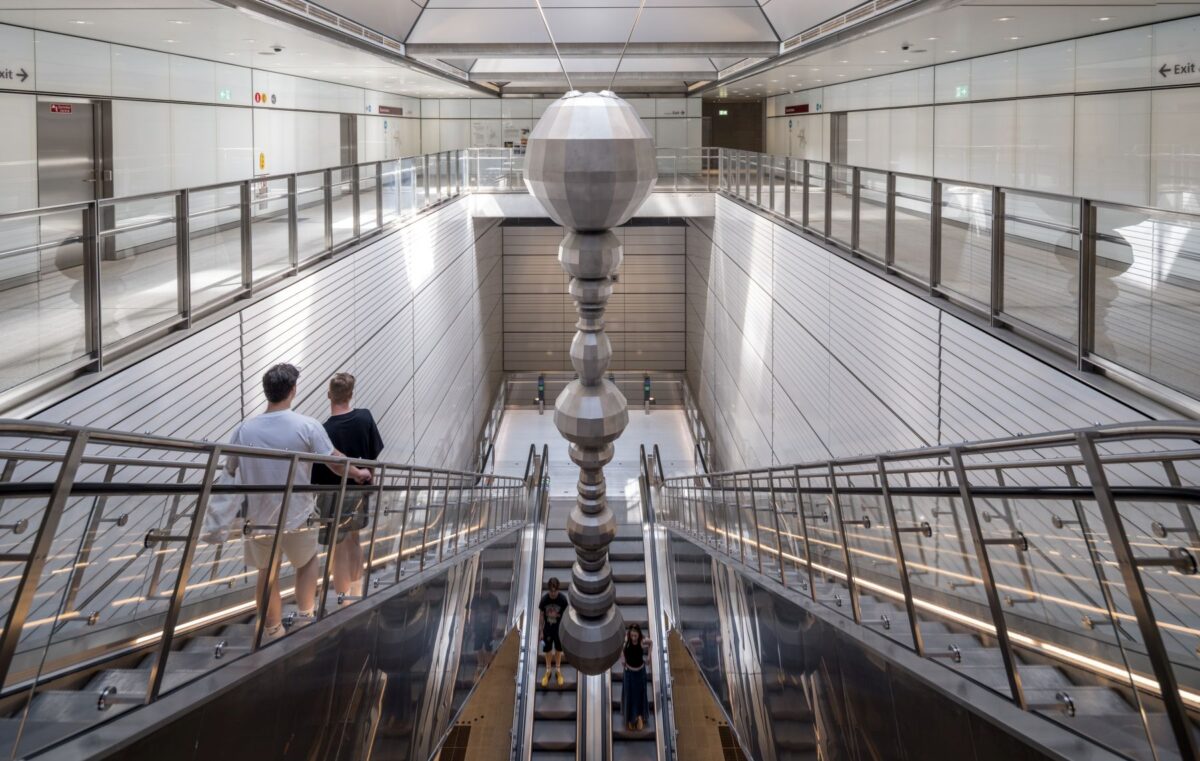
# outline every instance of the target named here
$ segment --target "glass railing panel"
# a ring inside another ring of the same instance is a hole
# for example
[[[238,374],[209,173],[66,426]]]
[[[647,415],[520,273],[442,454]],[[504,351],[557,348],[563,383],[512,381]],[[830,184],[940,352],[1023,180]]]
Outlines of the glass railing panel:
[[[977,305],[986,306],[991,302],[992,198],[991,189],[944,182],[941,187],[941,249],[940,285],[943,289]]]
[[[785,214],[788,188],[787,157],[774,156],[768,158],[769,168],[764,181],[770,186],[770,192],[764,191],[764,201],[770,198],[770,209],[776,213],[781,215]]]
[[[677,185],[677,174],[679,170],[679,158],[675,150],[659,148],[656,152],[657,181],[655,186],[660,189],[673,190]]]
[[[895,182],[895,238],[893,266],[898,270],[923,282],[928,282],[929,277],[932,243],[932,227],[931,180],[897,176]]]
[[[377,206],[376,190],[380,185],[376,176],[376,166],[372,164],[359,166],[359,181],[358,185],[360,202],[359,213],[360,233],[378,229],[376,214]]]
[[[829,182],[830,202],[829,214],[830,228],[830,238],[847,247],[852,246],[853,182],[853,171],[850,167],[831,166]]]
[[[242,289],[242,230],[241,189],[240,184],[211,190],[203,190],[189,193],[190,271],[192,309],[201,309],[207,305],[229,297]]]
[[[1200,333],[1193,328],[1200,316],[1200,216],[1101,205],[1096,208],[1098,238],[1096,242],[1094,354],[1193,396],[1200,394]]]
[[[268,180],[257,180],[250,183],[252,254],[252,270],[254,283],[258,283],[287,272],[290,268],[288,216],[289,210],[288,183],[286,177]]]
[[[858,183],[859,199],[858,217],[859,223],[858,252],[881,263],[886,260],[887,248],[888,175],[884,172],[860,170]]]
[[[787,177],[790,195],[790,209],[789,218],[795,222],[804,224],[804,202],[803,198],[804,188],[804,161],[800,159],[793,159],[790,164],[790,170]]]
[[[102,234],[100,244],[100,300],[103,342],[107,346],[151,328],[171,321],[179,316],[175,194],[148,199],[105,202],[100,208]]]
[[[0,363],[0,389],[9,388],[87,356],[84,251],[84,244],[76,239],[83,235],[85,210],[76,210],[0,221],[0,326],[6,336],[5,362]]]
[[[837,525],[837,517],[829,491],[829,480],[823,475],[806,475],[801,473],[801,498],[804,510],[815,580],[817,601],[847,617],[852,617],[852,607],[848,590],[845,558],[841,533]]]
[[[1004,276],[1003,312],[1063,340],[1074,343],[1077,335],[1079,260],[1079,204],[1076,200],[1052,198],[1006,190],[1004,194],[1005,203]]]
[[[399,178],[399,209],[402,217],[412,216],[419,209],[418,196],[418,159],[407,158],[400,161]]]
[[[382,217],[385,225],[392,224],[399,216],[399,160],[383,161],[382,168]]]
[[[783,569],[783,583],[790,588],[794,588],[808,595],[809,591],[808,549],[805,542],[804,527],[799,514],[802,504],[795,488],[795,481],[788,472],[774,477],[774,513],[777,519],[779,536],[778,541]]]
[[[333,245],[338,246],[354,238],[354,192],[353,169],[347,168],[330,170],[330,180],[333,211],[332,215]]]
[[[829,165],[823,163],[809,162],[808,217],[808,226],[815,232],[819,234],[825,234],[828,226],[828,217],[826,213],[826,181]]]
[[[324,171],[298,175],[296,180],[297,228],[297,247],[299,263],[321,255],[326,252],[325,227],[325,200]]]

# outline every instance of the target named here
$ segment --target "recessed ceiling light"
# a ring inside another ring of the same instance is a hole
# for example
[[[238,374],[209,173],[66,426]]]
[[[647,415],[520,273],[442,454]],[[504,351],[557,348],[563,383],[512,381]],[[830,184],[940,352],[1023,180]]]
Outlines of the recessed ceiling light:
[[[926,37],[927,41],[935,41],[939,39],[938,37],[934,36],[929,36],[931,37]]]
[[[255,39],[247,38],[248,39],[243,39],[243,42],[250,43],[255,43],[256,41]]]
[[[868,67],[867,70],[869,72],[873,72],[873,67]]]
[[[881,54],[885,54],[889,51],[885,50],[879,50],[878,53]]]
[[[70,23],[77,25],[90,25],[94,23],[91,21],[81,20],[74,20]]]
[[[793,74],[790,74],[789,77],[792,78],[796,78],[797,75]]]
[[[849,63],[848,62],[848,60],[842,60],[838,63],[845,64]]]
[[[840,78],[845,77],[845,74],[837,74],[836,76]]]
[[[226,55],[229,56],[236,56],[239,54],[235,52],[227,52]]]
[[[176,25],[187,25],[192,22],[185,20],[169,20],[168,23]]]
[[[1106,17],[1099,17],[1093,20],[1100,22],[1104,22],[1111,21],[1113,17],[1109,17],[1105,16]]]
[[[950,50],[949,53],[954,54],[958,53],[960,51],[956,50]]]
[[[1008,16],[1004,16],[994,19],[998,22],[1008,22],[1014,20],[1014,17]]]
[[[177,42],[177,40],[171,39],[165,39],[161,41],[169,44],[173,44]]]
[[[1017,41],[1021,39],[1021,37],[1019,36],[1010,36],[1008,39],[1011,41]]]
[[[902,63],[910,63],[910,61],[909,59],[906,59],[902,60]]]

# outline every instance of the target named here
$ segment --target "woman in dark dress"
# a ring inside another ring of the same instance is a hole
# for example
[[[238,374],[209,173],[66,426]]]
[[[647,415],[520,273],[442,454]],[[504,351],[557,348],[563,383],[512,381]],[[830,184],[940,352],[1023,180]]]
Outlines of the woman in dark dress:
[[[647,676],[645,653],[649,642],[644,639],[639,624],[633,624],[628,627],[622,654],[622,661],[624,668],[622,683],[622,699],[621,703],[627,730],[643,730],[648,719]]]

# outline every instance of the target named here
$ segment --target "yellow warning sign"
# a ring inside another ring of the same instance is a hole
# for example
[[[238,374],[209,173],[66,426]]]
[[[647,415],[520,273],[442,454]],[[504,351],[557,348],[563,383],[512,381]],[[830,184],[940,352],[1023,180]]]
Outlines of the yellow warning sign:
[[[258,161],[260,170],[265,170],[265,153],[260,152]]]

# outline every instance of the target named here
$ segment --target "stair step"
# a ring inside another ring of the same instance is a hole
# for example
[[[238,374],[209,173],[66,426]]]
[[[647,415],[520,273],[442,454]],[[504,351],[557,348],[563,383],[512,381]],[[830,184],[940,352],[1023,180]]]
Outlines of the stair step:
[[[104,711],[100,711],[98,702],[99,690],[49,690],[38,694],[32,699],[27,720],[40,722],[79,723],[94,723],[131,708],[130,704],[113,705]]]
[[[576,727],[575,720],[570,720],[543,720],[534,722],[532,744],[533,750],[564,751],[570,751],[576,748]]]
[[[1062,672],[1053,666],[1030,665],[1020,665],[1019,669],[1022,685],[1026,691],[1044,689],[1048,690],[1069,689],[1074,685]],[[957,672],[1002,693],[1008,693],[1008,680],[1006,670],[1001,666],[971,666],[954,664]]]
[[[650,733],[648,737],[644,739],[613,741],[613,761],[655,761],[657,757],[657,745],[654,734]]]
[[[1118,691],[1100,686],[1073,686],[1060,689],[1025,689],[1026,701],[1031,705],[1059,705],[1056,696],[1060,692],[1069,695],[1074,705],[1076,716],[1092,716],[1113,715],[1118,716],[1136,711]],[[1053,715],[1055,712],[1053,708],[1041,709],[1045,713]]]
[[[534,706],[534,715],[536,720],[575,720],[577,708],[577,693],[572,690],[548,690],[539,689],[535,697]]]
[[[25,721],[23,726],[20,718],[0,718],[0,746],[6,754],[12,749],[19,732],[21,740],[16,757],[21,757],[49,744],[83,731],[94,725],[94,722]]]
[[[630,730],[626,728],[624,718],[619,711],[613,711],[612,716],[612,732],[615,747],[615,740],[630,741],[647,741],[653,744],[655,737],[655,726],[651,716],[642,730]]]

